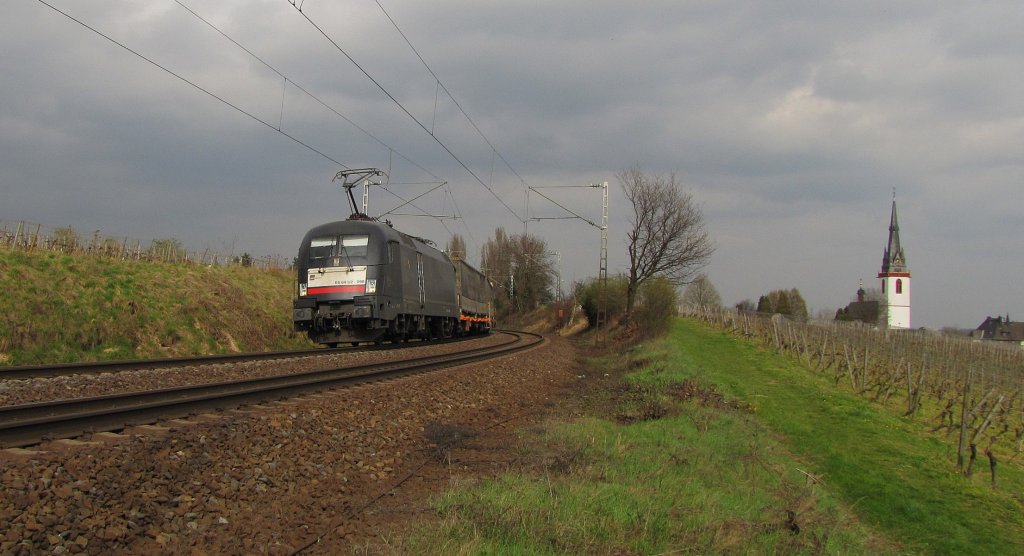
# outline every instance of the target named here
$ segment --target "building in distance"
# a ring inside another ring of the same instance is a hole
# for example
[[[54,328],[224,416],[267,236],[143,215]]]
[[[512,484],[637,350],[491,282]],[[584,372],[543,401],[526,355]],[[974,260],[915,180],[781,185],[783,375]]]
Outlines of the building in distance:
[[[880,310],[881,307],[878,299],[867,299],[865,290],[861,286],[856,293],[856,301],[851,302],[845,308],[841,308],[836,312],[835,320],[842,321],[857,321],[876,326],[879,322]]]
[[[1024,348],[1024,322],[1015,322],[1011,321],[1010,316],[1006,315],[1005,320],[1002,316],[992,317],[986,317],[985,321],[974,330],[971,335],[974,339],[991,341],[1008,342],[1017,344]]]
[[[888,328],[895,329],[909,329],[911,325],[911,309],[910,288],[911,276],[900,240],[896,203],[894,190],[893,197],[888,242],[884,252],[881,270],[878,276],[881,282],[881,291],[886,303],[885,314]]]
[[[862,285],[857,292],[857,299],[836,312],[835,320],[848,321],[859,321],[871,325],[883,325],[893,329],[907,329],[911,327],[910,273],[900,238],[895,195],[894,190],[891,211],[888,239],[883,255],[881,270],[878,274],[880,282],[880,296],[877,289],[872,295],[867,295]]]

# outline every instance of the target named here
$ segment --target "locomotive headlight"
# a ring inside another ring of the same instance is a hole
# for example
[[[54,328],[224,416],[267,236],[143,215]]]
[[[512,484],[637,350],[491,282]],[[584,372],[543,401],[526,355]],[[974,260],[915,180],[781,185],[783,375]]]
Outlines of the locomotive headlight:
[[[299,296],[306,296],[307,294],[307,285],[306,283],[302,283],[300,284],[299,285]]]
[[[367,279],[365,283],[365,293],[375,293],[376,289],[376,279]]]

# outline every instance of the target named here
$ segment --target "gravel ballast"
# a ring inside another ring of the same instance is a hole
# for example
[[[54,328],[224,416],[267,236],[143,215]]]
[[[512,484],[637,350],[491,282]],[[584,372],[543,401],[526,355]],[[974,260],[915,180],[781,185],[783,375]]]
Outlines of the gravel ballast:
[[[562,339],[554,338],[540,347],[505,358],[378,383],[129,430],[121,434],[46,443],[30,450],[0,450],[0,522],[7,526],[0,539],[0,553],[204,553],[287,554],[318,539],[315,552],[342,550],[369,533],[367,517],[377,497],[394,494],[395,485],[415,474],[426,462],[437,461],[437,445],[447,428],[483,434],[493,426],[528,417],[556,400],[562,387],[573,379],[573,349]],[[423,498],[441,491],[446,485],[422,481],[404,484],[406,497]],[[291,363],[278,361],[258,364],[272,367]],[[377,516],[371,527],[382,527]],[[381,352],[361,352],[360,358]]]
[[[500,344],[509,340],[507,335],[496,333],[491,335],[449,343],[416,345],[412,343],[401,349],[364,351],[358,350],[335,352],[329,354],[270,360],[210,364],[206,365],[133,370],[96,374],[85,374],[32,379],[0,380],[0,406],[4,406],[83,397],[88,397],[228,381],[341,367],[411,359]]]

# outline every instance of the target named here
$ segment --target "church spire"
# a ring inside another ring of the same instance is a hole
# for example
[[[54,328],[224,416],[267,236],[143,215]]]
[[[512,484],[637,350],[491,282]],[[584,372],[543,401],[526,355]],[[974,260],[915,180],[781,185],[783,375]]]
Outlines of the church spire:
[[[888,243],[884,253],[881,269],[883,273],[894,272],[906,272],[906,258],[900,243],[895,194],[894,188]]]
[[[883,256],[882,269],[878,276],[881,282],[882,293],[885,297],[885,312],[888,327],[894,329],[908,329],[911,325],[911,310],[910,289],[911,275],[907,267],[905,255],[900,242],[896,203],[894,189],[888,242]]]

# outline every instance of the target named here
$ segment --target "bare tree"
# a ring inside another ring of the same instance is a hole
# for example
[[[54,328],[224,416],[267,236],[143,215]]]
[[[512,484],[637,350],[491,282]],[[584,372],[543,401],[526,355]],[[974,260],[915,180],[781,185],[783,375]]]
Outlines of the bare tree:
[[[184,259],[187,252],[180,240],[173,238],[165,238],[163,239],[153,239],[149,248],[149,253],[154,257],[167,261],[176,261]],[[94,237],[94,243],[98,249],[99,244]]]
[[[720,308],[722,304],[720,295],[705,273],[700,273],[685,289],[682,296],[681,301],[684,306],[690,308],[699,308],[703,307]]]
[[[627,235],[630,264],[627,288],[627,315],[631,314],[640,285],[654,276],[662,276],[677,286],[689,283],[695,274],[707,264],[714,251],[714,247],[704,226],[703,215],[690,193],[682,191],[674,172],[666,176],[644,174],[638,165],[618,172],[617,177],[633,207],[634,214],[631,229]]]
[[[53,232],[52,240],[57,250],[66,253],[72,253],[76,251],[80,244],[80,238],[76,231],[71,226],[58,228]]]
[[[888,327],[889,320],[888,317],[888,301],[885,295],[880,288],[868,288],[865,292],[865,296],[864,297],[866,301],[875,301],[878,305],[876,324],[884,328]]]
[[[529,311],[550,299],[553,280],[554,265],[548,252],[546,242],[537,237],[523,234],[510,236],[501,228],[496,228],[493,240],[489,239],[481,249],[481,261],[482,269],[497,285],[499,293],[495,300],[497,311]]]
[[[734,305],[734,308],[741,313],[753,313],[757,311],[756,306],[752,300],[748,299],[744,299]]]
[[[489,239],[481,248],[481,270],[493,281],[497,284],[498,288],[504,291],[504,297],[507,298],[511,289],[512,271],[512,249],[511,240],[504,230],[500,227],[495,230],[494,239]]]
[[[513,237],[513,259],[515,282],[515,293],[514,300],[520,311],[530,311],[552,299],[552,287],[554,283],[554,264],[545,241],[535,236],[520,234]]]
[[[467,254],[466,243],[463,237],[457,233],[453,233],[446,247],[446,250],[449,256],[463,260],[467,259]]]

